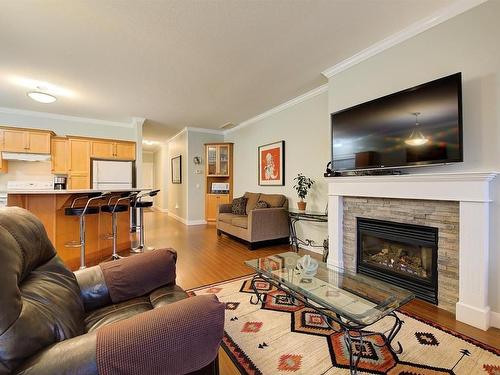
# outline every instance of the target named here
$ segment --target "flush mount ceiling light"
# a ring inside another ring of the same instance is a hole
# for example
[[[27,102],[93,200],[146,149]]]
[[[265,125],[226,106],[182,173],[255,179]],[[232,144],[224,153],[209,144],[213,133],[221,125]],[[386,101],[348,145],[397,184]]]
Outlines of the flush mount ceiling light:
[[[415,113],[411,113],[415,116],[415,126],[410,135],[404,142],[408,145],[411,146],[420,146],[425,144],[428,142],[428,138],[425,137],[419,129],[418,127],[419,127],[418,117],[420,114],[420,112],[413,112]]]
[[[42,103],[47,104],[55,102],[57,99],[56,97],[52,95],[39,90],[37,91],[31,91],[27,92],[27,96],[36,101]]]

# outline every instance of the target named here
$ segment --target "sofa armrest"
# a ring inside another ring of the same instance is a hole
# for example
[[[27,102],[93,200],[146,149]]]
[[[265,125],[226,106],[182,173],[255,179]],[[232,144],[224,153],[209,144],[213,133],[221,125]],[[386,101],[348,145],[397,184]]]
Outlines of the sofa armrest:
[[[73,272],[80,288],[80,293],[86,312],[111,304],[111,300],[102,270],[99,266],[94,266]]]
[[[215,295],[203,295],[185,299],[175,303],[148,311],[131,318],[100,328],[97,332],[97,363],[100,374],[156,374],[165,373],[167,368],[169,374],[186,374],[200,369],[211,363],[217,356],[224,330],[224,318],[225,308],[224,304],[219,302]]]
[[[96,356],[96,345],[97,337],[96,332],[92,332],[59,342],[49,347],[26,360],[20,367],[13,372],[13,374],[20,375],[51,375],[55,374],[66,375],[99,375],[97,367]]]
[[[255,209],[249,212],[249,217],[248,228],[250,232],[251,242],[255,242],[288,237],[289,235],[289,228],[288,211],[282,207],[273,208]]]
[[[219,204],[218,207],[218,213],[232,213],[232,204]]]
[[[110,298],[113,303],[117,303],[145,295],[156,289],[166,285],[175,284],[176,276],[176,265],[177,253],[172,249],[159,249],[156,250],[103,263],[99,265],[102,270],[105,282],[109,292]]]

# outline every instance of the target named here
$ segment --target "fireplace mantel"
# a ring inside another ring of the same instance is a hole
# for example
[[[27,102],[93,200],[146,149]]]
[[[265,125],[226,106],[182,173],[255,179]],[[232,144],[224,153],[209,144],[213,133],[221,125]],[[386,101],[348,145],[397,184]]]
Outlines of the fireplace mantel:
[[[482,329],[486,329],[490,326],[488,296],[488,276],[490,225],[490,202],[492,201],[491,182],[496,176],[498,172],[462,172],[460,173],[433,173],[401,175],[336,177],[328,178],[329,190],[329,225],[330,251],[328,265],[343,267],[343,196],[362,197],[454,201],[460,202],[459,234],[459,301],[456,305],[456,319]]]

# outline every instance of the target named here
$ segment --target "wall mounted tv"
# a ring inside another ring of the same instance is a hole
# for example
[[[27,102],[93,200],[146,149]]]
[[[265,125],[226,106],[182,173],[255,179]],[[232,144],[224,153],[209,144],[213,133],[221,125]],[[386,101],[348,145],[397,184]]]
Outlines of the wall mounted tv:
[[[442,78],[336,112],[331,115],[332,137],[332,169],[337,172],[389,168],[400,168],[457,162],[463,162],[461,72]]]

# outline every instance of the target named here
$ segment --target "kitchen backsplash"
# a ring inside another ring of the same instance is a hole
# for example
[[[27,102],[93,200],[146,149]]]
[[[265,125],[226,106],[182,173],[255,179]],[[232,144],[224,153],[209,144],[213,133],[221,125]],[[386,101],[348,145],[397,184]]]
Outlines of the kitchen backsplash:
[[[34,162],[16,161],[10,160],[8,167],[8,173],[0,174],[0,191],[4,191],[7,190],[7,181],[53,181],[52,169],[50,161],[44,162]]]

